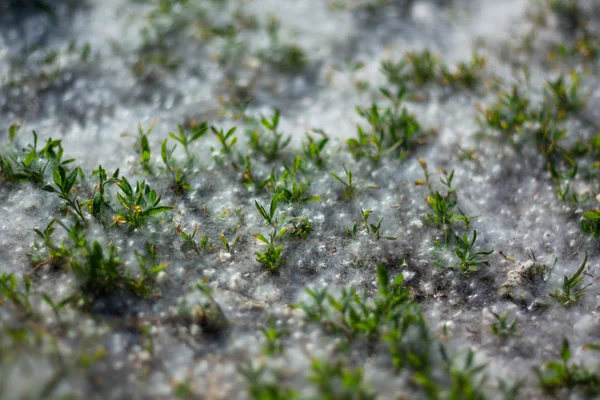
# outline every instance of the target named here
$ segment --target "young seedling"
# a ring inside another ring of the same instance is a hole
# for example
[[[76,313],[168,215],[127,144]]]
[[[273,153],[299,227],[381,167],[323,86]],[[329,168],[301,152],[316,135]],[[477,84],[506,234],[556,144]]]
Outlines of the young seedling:
[[[569,343],[564,337],[560,349],[560,361],[551,361],[544,364],[542,368],[535,369],[540,385],[543,389],[551,394],[555,394],[565,388],[582,392],[591,398],[600,395],[600,374],[597,366],[595,371],[582,364],[577,364],[570,362],[572,356]],[[591,345],[584,348],[595,351],[600,351],[600,346]]]
[[[256,400],[299,400],[298,394],[293,390],[284,387],[281,383],[283,377],[281,371],[277,370],[269,370],[263,365],[255,366],[250,363],[244,363],[240,365],[239,370],[245,379],[248,385],[248,393],[251,399]],[[269,379],[267,375],[272,377]]]
[[[580,76],[576,73],[571,73],[569,76],[571,83],[569,87],[567,81],[563,75],[559,76],[555,81],[548,81],[547,89],[545,92],[547,104],[551,107],[556,110],[555,116],[560,120],[564,119],[568,114],[575,113],[582,109],[586,105],[579,93]]]
[[[288,74],[294,74],[303,70],[307,63],[307,57],[305,52],[302,48],[295,44],[282,43],[280,39],[280,23],[277,18],[271,17],[268,22],[266,29],[269,39],[269,47],[258,52],[258,57],[264,62],[269,64],[274,67],[276,71]]]
[[[533,113],[530,106],[530,99],[523,95],[518,85],[513,85],[510,92],[499,92],[498,101],[487,109],[481,109],[487,124],[490,128],[503,134],[512,146],[516,147],[519,142],[519,138],[515,137],[522,131],[522,126],[532,119]]]
[[[133,228],[139,227],[147,217],[154,216],[163,213],[172,209],[172,207],[159,205],[161,197],[144,181],[136,184],[135,190],[125,177],[115,180],[123,194],[117,192],[117,197],[125,209],[118,210],[118,216],[113,217],[115,224],[121,224],[126,223]]]
[[[585,252],[584,259],[577,271],[569,278],[566,274],[564,277],[562,290],[558,289],[548,295],[566,306],[568,306],[578,302],[585,294],[585,289],[594,282],[586,286],[582,287],[578,287],[584,277],[584,271],[588,258],[587,252]]]
[[[461,273],[466,274],[478,271],[480,264],[488,264],[489,260],[486,258],[481,258],[481,256],[486,256],[492,254],[495,250],[489,250],[477,252],[473,252],[473,250],[477,236],[477,231],[474,229],[472,239],[470,241],[465,233],[462,237],[455,236],[457,246],[454,251],[459,259],[459,263],[458,267]]]
[[[268,161],[273,161],[279,158],[281,153],[289,144],[291,140],[291,135],[286,138],[283,133],[279,132],[280,113],[279,109],[276,109],[274,114],[270,119],[262,115],[260,119],[260,126],[267,132],[261,132],[258,130],[253,130],[249,132],[250,138],[250,147],[264,155]]]
[[[256,201],[255,202],[255,206],[260,215],[262,216],[266,224],[272,227],[272,230],[269,234],[269,240],[263,234],[254,234],[254,237],[268,246],[264,253],[256,252],[256,260],[265,266],[269,272],[276,273],[279,269],[282,262],[283,245],[276,245],[288,231],[288,228],[278,229],[277,224],[278,226],[279,221],[275,216],[279,199],[279,195],[275,195],[272,199],[270,205],[268,213],[265,208]]]
[[[328,136],[323,130],[319,129],[313,129],[314,132],[321,136],[321,138],[317,139],[308,133],[306,133],[306,141],[304,141],[302,146],[305,157],[309,160],[318,168],[324,168],[326,161],[326,157],[324,149],[329,140]]]
[[[33,144],[28,144],[26,148],[20,153],[13,152],[6,155],[0,155],[0,168],[6,179],[14,181],[22,181],[27,180],[36,184],[42,184],[45,179],[45,173],[48,169],[53,171],[59,166],[64,166],[75,161],[72,159],[62,160],[64,150],[60,140],[47,139],[45,147],[38,150],[38,138],[37,133],[33,130]],[[17,131],[13,128],[13,135]],[[9,138],[11,133],[9,130]]]
[[[278,221],[275,217],[277,207],[279,200],[279,195],[274,195],[270,203],[269,211],[267,212],[265,208],[259,203],[255,199],[255,206],[257,210],[267,225],[272,226],[276,226]]]
[[[346,182],[337,175],[331,172],[330,175],[344,186],[344,190],[343,194],[346,199],[352,199],[358,190],[358,185],[353,182],[353,175],[351,171],[347,170],[345,166],[344,167],[345,174],[346,178]],[[365,187],[367,189],[377,189],[380,187],[375,185],[370,185]]]
[[[194,130],[192,134],[187,134],[181,124],[178,124],[178,136],[171,132],[169,132],[169,136],[174,140],[180,143],[183,147],[188,158],[188,162],[192,162],[194,158],[190,153],[189,149],[189,145],[194,142],[198,140],[206,134],[208,130],[208,126],[206,122],[202,122],[199,126],[194,127]],[[162,149],[163,159],[164,163],[168,166],[168,162],[167,161],[170,155],[166,148],[166,139],[163,143],[163,151]],[[171,155],[174,149],[174,148],[170,151]]]
[[[518,331],[516,326],[518,322],[516,318],[509,322],[507,317],[509,316],[508,312],[502,315],[499,314],[491,310],[489,310],[496,320],[497,321],[490,325],[490,331],[495,335],[504,338],[518,336],[521,334]]]
[[[448,68],[442,65],[442,74],[444,83],[451,85],[464,87],[468,89],[474,89],[481,80],[481,75],[486,63],[486,58],[476,53],[474,53],[470,61],[466,62],[462,62],[458,64],[455,72],[450,72]]]
[[[106,172],[100,164],[98,170],[93,171],[93,175],[98,175],[98,183],[95,188],[93,198],[83,203],[82,206],[87,206],[90,210],[93,216],[104,225],[102,217],[103,211],[112,209],[105,199],[105,186],[111,183],[115,183],[119,176],[119,168],[114,172],[111,178],[109,178]]]
[[[263,348],[263,353],[267,356],[272,356],[279,355],[283,354],[283,345],[282,338],[288,334],[290,331],[278,329],[275,322],[275,318],[271,317],[266,327],[261,328],[266,342]]]
[[[581,222],[581,226],[583,231],[596,237],[600,237],[600,210],[591,210],[584,213]]]
[[[147,297],[151,295],[153,290],[157,283],[157,278],[159,273],[167,268],[167,263],[160,263],[159,258],[158,251],[155,243],[146,242],[145,251],[146,249],[146,255],[141,255],[137,250],[133,251],[138,262],[141,273],[140,276],[131,287],[136,294],[141,297]]]
[[[269,239],[260,234],[254,234],[254,237],[260,241],[268,245],[268,246],[264,253],[259,252],[255,252],[256,260],[257,261],[265,266],[268,272],[273,273],[278,272],[282,262],[283,245],[276,246],[276,243],[284,236],[287,231],[287,228],[283,228],[278,233],[275,227],[269,235]]]
[[[76,196],[72,198],[72,191],[78,176],[81,172],[79,168],[75,169],[68,174],[60,164],[55,170],[53,176],[55,186],[49,184],[44,186],[42,189],[48,192],[57,193],[59,197],[66,202],[66,208],[70,208],[81,221],[85,223],[85,219],[81,207],[82,206]]]
[[[223,157],[230,155],[232,151],[233,147],[237,142],[238,138],[234,135],[237,129],[235,126],[226,132],[222,128],[218,129],[211,125],[211,130],[221,145],[222,146],[221,150],[220,155],[214,156],[216,161],[221,162]],[[211,148],[211,151],[215,152],[215,148]]]
[[[194,240],[198,232],[199,228],[198,224],[196,224],[193,232],[188,234],[189,233],[184,232],[180,226],[177,227],[177,230],[184,242],[183,241],[182,247],[189,249],[192,249],[198,253],[199,253],[196,242]]]
[[[346,233],[349,239],[355,240],[357,236],[358,228],[358,224],[355,220],[351,228],[347,227],[346,228]]]
[[[419,162],[425,174],[425,180],[420,180],[415,182],[416,185],[425,185],[429,188],[430,195],[425,198],[433,213],[426,213],[426,222],[441,229],[445,235],[445,244],[449,244],[451,238],[450,233],[453,224],[462,220],[468,230],[471,220],[478,216],[467,216],[458,208],[460,215],[456,217],[454,209],[457,204],[457,195],[455,190],[452,186],[452,181],[454,177],[454,169],[448,174],[445,170],[440,169],[443,176],[439,180],[446,189],[446,194],[442,195],[439,191],[433,189],[431,178],[432,174],[428,171],[428,166],[425,160],[420,157]]]
[[[402,160],[419,144],[425,141],[426,136],[417,120],[402,104],[405,91],[402,87],[395,96],[385,88],[379,90],[393,102],[392,107],[382,108],[375,104],[368,108],[357,108],[357,113],[369,124],[367,129],[357,124],[357,138],[348,139],[347,143],[349,150],[356,159],[367,158],[377,164],[383,157],[388,156]]]
[[[17,278],[12,274],[2,273],[0,276],[0,295],[6,299],[22,313],[26,316],[31,316],[33,313],[33,307],[30,299],[31,293],[31,280],[27,277],[23,278],[24,291],[17,289]]]
[[[105,250],[100,243],[96,241],[91,244],[86,245],[85,255],[82,260],[77,259],[73,260],[72,267],[74,273],[81,282],[81,288],[86,299],[93,302],[96,297],[100,295],[112,292],[118,289],[122,289],[130,287],[135,287],[135,281],[124,273],[124,266],[118,256],[116,247],[108,246]]]
[[[369,223],[369,217],[373,210],[361,210],[361,217],[363,224],[363,230],[370,234],[374,239],[378,241],[382,238],[388,240],[397,240],[399,237],[382,236],[381,228],[381,224],[384,217],[381,217],[376,225]]]
[[[237,236],[234,241],[234,242],[230,244],[226,237],[222,232],[220,235],[221,242],[225,250],[229,253],[231,253],[232,249],[237,246],[240,242],[240,236]]]
[[[311,371],[310,380],[316,387],[319,394],[318,398],[326,400],[349,399],[374,400],[378,397],[368,389],[363,381],[363,373],[361,368],[353,369],[344,367],[342,361],[330,362],[326,360],[313,359],[311,366]]]
[[[291,234],[296,237],[301,239],[306,240],[308,236],[312,231],[312,224],[310,220],[306,217],[297,218],[292,224],[294,226],[291,230]]]
[[[141,162],[143,169],[146,173],[151,173],[150,161],[151,159],[151,150],[148,139],[148,136],[152,131],[156,124],[157,120],[155,118],[152,122],[149,128],[146,130],[143,129],[141,123],[138,124],[138,129],[139,143],[136,144],[137,150],[141,157]]]

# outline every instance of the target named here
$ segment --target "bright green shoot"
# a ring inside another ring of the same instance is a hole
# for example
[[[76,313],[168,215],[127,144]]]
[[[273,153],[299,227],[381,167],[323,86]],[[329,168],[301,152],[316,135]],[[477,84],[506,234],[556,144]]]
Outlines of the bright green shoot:
[[[369,217],[373,210],[361,210],[361,217],[363,224],[363,229],[369,234],[376,240],[379,241],[380,239],[395,240],[399,237],[383,236],[381,230],[381,224],[383,220],[383,216],[378,220],[377,224],[373,224],[369,223]],[[353,231],[355,236],[354,228],[353,226]]]
[[[226,234],[221,233],[220,236],[221,242],[225,250],[229,253],[231,252],[233,248],[237,246],[240,242],[240,236],[236,236],[236,237],[232,243],[229,242],[225,235]]]
[[[190,154],[189,147],[190,144],[198,140],[206,134],[208,130],[208,126],[206,122],[202,122],[198,127],[194,127],[194,131],[190,134],[186,133],[184,129],[181,124],[178,124],[178,136],[171,132],[169,132],[169,136],[174,140],[180,143],[183,147],[187,156],[189,161],[192,161],[194,157]],[[166,149],[166,140],[163,144],[163,160],[168,166],[166,159],[167,150]]]
[[[236,127],[231,128],[226,132],[221,128],[217,129],[217,128],[211,125],[211,130],[221,145],[222,147],[221,153],[226,154],[231,154],[233,147],[237,142],[238,138],[234,135],[236,131]]]
[[[275,322],[275,320],[272,316],[269,321],[267,326],[262,328],[263,335],[266,341],[265,345],[263,347],[263,354],[270,356],[278,355],[282,354],[284,349],[283,347],[282,338],[289,333],[287,330],[278,329]]]
[[[321,168],[325,165],[326,157],[324,149],[329,140],[328,136],[323,130],[319,129],[313,129],[314,132],[322,137],[318,139],[306,132],[306,141],[302,144],[303,152],[307,159],[312,161],[312,162],[317,168]]]
[[[77,197],[72,197],[72,191],[78,175],[80,171],[79,167],[73,170],[68,175],[63,167],[59,165],[55,170],[53,176],[55,187],[49,184],[44,186],[42,189],[52,193],[57,193],[60,198],[66,201],[66,207],[71,209],[82,222],[85,222],[85,218],[82,212],[81,205]]]
[[[594,372],[594,370],[582,364],[576,364],[571,361],[572,354],[568,340],[564,337],[560,349],[560,361],[551,361],[544,364],[542,368],[535,369],[538,377],[540,385],[544,390],[552,394],[558,393],[565,388],[578,390],[588,395],[584,398],[596,398],[600,393],[600,376],[597,365]],[[594,345],[586,345],[583,349],[595,351],[600,351],[600,346]]]
[[[589,285],[582,287],[578,287],[584,277],[584,271],[588,258],[587,252],[585,252],[584,259],[577,271],[570,277],[566,275],[564,276],[562,289],[558,289],[548,295],[551,297],[562,303],[563,305],[568,306],[578,302],[585,295],[585,290]]]
[[[341,183],[344,187],[343,195],[347,199],[352,199],[355,195],[358,190],[358,185],[353,182],[353,175],[351,171],[347,170],[345,166],[344,168],[346,180],[344,180],[334,173],[330,173],[331,177]],[[375,185],[370,185],[365,187],[367,189],[377,189],[380,187]]]
[[[272,199],[268,211],[259,203],[255,200],[255,207],[267,225],[271,226],[272,230],[269,234],[268,240],[263,234],[254,234],[255,238],[268,246],[265,252],[256,252],[256,260],[265,266],[269,272],[274,273],[278,271],[282,261],[283,245],[277,245],[277,244],[289,230],[288,228],[277,229],[279,221],[276,217],[277,206],[279,201],[279,195],[275,195]]]
[[[471,272],[475,272],[479,269],[478,265],[482,264],[486,264],[490,261],[486,258],[482,258],[482,256],[486,256],[492,254],[495,250],[490,250],[475,252],[473,250],[477,237],[477,231],[474,229],[472,238],[470,240],[465,233],[462,237],[456,236],[457,247],[455,248],[455,252],[459,259],[459,263],[458,267],[461,273],[467,274]]]
[[[156,191],[152,189],[145,181],[136,184],[134,189],[126,178],[124,177],[115,181],[123,193],[116,194],[124,209],[118,211],[118,216],[113,217],[115,224],[121,224],[125,223],[129,224],[131,228],[139,227],[144,220],[148,217],[157,215],[163,213],[172,209],[172,207],[160,205],[161,196],[157,195]]]
[[[264,220],[266,224],[272,226],[276,226],[277,222],[278,222],[275,216],[279,199],[279,195],[275,194],[270,202],[269,211],[267,211],[262,205],[255,200],[255,206],[257,210]]]
[[[267,244],[267,248],[263,253],[259,252],[255,252],[256,257],[256,261],[265,266],[268,272],[273,273],[278,272],[282,262],[283,245],[277,245],[276,243],[287,233],[288,229],[284,228],[278,231],[274,228],[270,234],[268,239],[264,236],[260,234],[254,234],[254,237],[262,243]]]
[[[504,338],[510,337],[519,336],[520,334],[517,329],[518,318],[516,318],[509,322],[508,318],[509,314],[508,312],[501,315],[491,310],[489,310],[494,317],[496,321],[490,325],[490,331],[495,335]]]

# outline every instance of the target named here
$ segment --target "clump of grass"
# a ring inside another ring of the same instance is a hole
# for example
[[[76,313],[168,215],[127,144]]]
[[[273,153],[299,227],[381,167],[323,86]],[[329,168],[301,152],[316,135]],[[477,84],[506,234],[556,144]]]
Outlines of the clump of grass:
[[[387,236],[382,233],[381,228],[381,224],[383,220],[383,217],[380,218],[376,224],[369,223],[369,217],[373,210],[361,210],[361,216],[362,224],[360,229],[370,235],[374,239],[378,241],[381,239],[392,240],[397,240],[398,237]],[[346,228],[346,232],[349,237],[353,239],[356,239],[356,234],[359,229],[357,223],[355,222],[350,230],[349,228]]]
[[[416,88],[421,88],[426,85],[437,82],[456,87],[463,87],[469,89],[474,89],[482,80],[482,73],[486,65],[486,61],[485,57],[475,52],[469,61],[459,62],[453,71],[428,49],[421,52],[410,52],[406,54],[404,58],[397,62],[389,60],[382,62],[381,69],[389,83],[397,87]]]
[[[319,135],[320,139],[313,136],[306,132],[306,139],[302,145],[304,156],[318,168],[322,168],[325,166],[327,159],[324,149],[329,141],[329,137],[323,130],[319,129],[313,129],[313,131]]]
[[[358,368],[354,369],[346,367],[341,361],[332,361],[313,359],[311,365],[311,373],[309,379],[311,383],[315,386],[319,394],[319,398],[328,400],[347,399],[373,400],[378,397],[366,386],[364,382],[362,369]]]
[[[29,316],[33,314],[33,307],[30,299],[31,295],[31,280],[27,277],[23,277],[23,282],[24,290],[20,290],[18,287],[18,280],[14,274],[2,273],[0,276],[0,294],[2,298],[7,300],[25,316]]]
[[[290,144],[291,136],[286,137],[283,133],[279,131],[280,115],[280,110],[276,109],[274,114],[269,118],[265,116],[260,116],[259,128],[246,132],[249,136],[249,147],[261,154],[269,161],[273,161],[277,159],[281,156],[281,152]]]
[[[305,51],[301,47],[296,44],[282,42],[280,38],[280,32],[281,24],[277,18],[271,17],[268,22],[266,29],[269,40],[269,46],[265,49],[259,51],[258,56],[262,61],[272,66],[277,72],[281,72],[287,74],[295,74],[301,72],[306,66],[308,62],[308,58]]]
[[[473,252],[477,236],[477,231],[474,229],[472,238],[470,240],[465,233],[462,237],[456,237],[457,248],[455,248],[455,252],[459,260],[458,268],[462,274],[466,274],[478,271],[480,264],[488,264],[489,260],[483,256],[491,255],[495,250],[488,250],[477,252]]]
[[[283,379],[281,371],[277,370],[269,369],[264,365],[255,366],[251,364],[248,363],[240,365],[239,370],[247,383],[248,387],[248,393],[251,399],[256,400],[295,400],[299,398],[298,394],[295,390],[284,387],[281,383]]]
[[[296,219],[292,222],[293,227],[289,230],[291,235],[301,239],[306,240],[308,236],[313,230],[311,222],[309,218],[305,217],[301,217]]]
[[[444,83],[454,86],[464,87],[468,89],[474,89],[481,81],[481,75],[486,63],[486,58],[474,52],[470,61],[458,63],[454,72],[451,72],[448,67],[442,66],[441,71]]]
[[[81,172],[80,168],[76,168],[67,175],[66,169],[59,165],[54,172],[53,177],[55,186],[49,184],[44,186],[42,189],[49,192],[58,194],[59,198],[65,201],[65,208],[70,209],[82,222],[86,221],[81,208],[82,206],[76,196],[73,196],[72,191],[78,176]]]
[[[513,85],[509,92],[499,91],[497,102],[486,108],[479,109],[484,114],[485,121],[490,128],[501,133],[515,148],[520,141],[519,135],[527,122],[531,120],[534,113],[531,108],[530,102],[529,98],[524,95],[518,85]]]
[[[262,328],[263,335],[266,341],[263,347],[263,353],[267,356],[272,356],[279,355],[283,354],[284,349],[283,346],[282,338],[288,334],[289,334],[289,331],[280,329],[277,328],[275,320],[272,316],[269,320],[268,326]]]
[[[85,298],[92,303],[98,296],[113,292],[119,289],[130,289],[135,293],[140,293],[140,287],[134,279],[124,272],[124,265],[118,256],[117,248],[110,245],[104,248],[99,242],[95,241],[92,243],[86,243],[82,258],[75,258],[70,262],[74,273],[81,282],[81,288]]]
[[[108,184],[115,183],[119,176],[119,170],[118,168],[109,179],[106,171],[100,164],[97,170],[93,171],[93,175],[97,175],[98,179],[98,184],[95,186],[93,198],[81,204],[84,206],[88,206],[93,216],[104,225],[103,213],[111,210],[109,203],[105,198],[105,189]]]
[[[341,178],[337,175],[333,173],[330,173],[331,177],[341,183],[344,187],[343,196],[347,199],[352,199],[356,194],[360,188],[363,188],[361,184],[362,182],[356,184],[353,180],[353,173],[344,166],[345,175],[346,179],[345,180]],[[379,187],[375,185],[364,186],[364,188],[369,189],[378,189]]]
[[[586,252],[582,263],[576,272],[570,277],[565,274],[563,281],[562,289],[557,289],[552,293],[548,295],[566,306],[568,306],[577,303],[585,294],[585,290],[589,285],[581,287],[580,284],[584,277],[584,271],[588,258],[587,252]]]
[[[137,138],[136,136],[125,133],[124,135],[130,136],[134,136],[139,140],[135,142],[134,149],[140,154],[140,162],[145,173],[152,173],[150,164],[151,156],[151,150],[148,138],[155,126],[157,121],[153,120],[149,127],[145,131],[140,122],[138,125],[138,133]]]
[[[149,217],[163,213],[172,209],[172,207],[160,205],[161,196],[157,195],[156,191],[152,189],[145,181],[136,184],[134,189],[127,179],[124,177],[114,181],[120,189],[122,193],[117,193],[117,196],[124,209],[118,210],[118,216],[113,217],[115,224],[127,224],[132,228],[138,227]]]
[[[357,108],[357,112],[368,124],[368,128],[357,125],[357,138],[348,139],[347,143],[349,150],[357,160],[365,158],[377,163],[384,157],[393,157],[399,159],[403,159],[419,144],[425,141],[426,135],[416,118],[403,105],[403,100],[406,92],[401,88],[395,95],[386,89],[380,89],[383,94],[392,101],[392,106],[382,107],[374,103],[368,108]]]
[[[516,318],[511,321],[508,320],[509,316],[508,312],[501,315],[491,310],[489,310],[494,317],[496,321],[491,324],[489,328],[492,333],[497,336],[503,338],[514,337],[520,335],[517,328],[518,319]]]
[[[193,131],[190,135],[185,131],[181,124],[178,124],[178,136],[171,132],[169,132],[169,136],[174,140],[181,144],[183,147],[188,159],[188,162],[192,162],[194,158],[189,149],[190,144],[200,139],[206,134],[208,130],[208,126],[206,122],[203,122],[197,126],[195,126]],[[166,140],[163,144],[164,151],[163,149],[163,154],[167,153],[166,146]],[[163,156],[163,160],[167,166],[168,165],[166,160],[167,158],[164,154]],[[169,152],[172,153],[174,149]]]
[[[560,120],[564,119],[569,114],[575,113],[581,110],[586,105],[579,92],[580,76],[574,72],[569,75],[569,79],[567,80],[564,75],[561,75],[554,80],[547,82],[547,90],[545,91],[547,108],[550,105],[555,111],[555,117]]]
[[[267,225],[269,225],[272,229],[268,236],[269,236],[268,240],[263,234],[254,234],[254,237],[261,242],[267,245],[267,249],[263,252],[256,252],[256,261],[264,265],[268,272],[273,273],[277,273],[283,261],[282,259],[282,255],[284,248],[279,243],[283,237],[288,231],[289,228],[278,228],[279,220],[276,216],[277,207],[279,200],[279,196],[276,195],[272,198],[268,212],[258,201],[255,201],[255,207]]]
[[[451,239],[451,233],[453,225],[458,222],[464,222],[465,228],[469,228],[471,220],[478,217],[465,215],[457,205],[458,198],[455,190],[452,186],[452,182],[454,177],[454,169],[449,173],[442,169],[440,171],[443,176],[439,180],[447,192],[443,194],[438,191],[433,189],[433,183],[431,180],[432,173],[429,172],[427,162],[420,157],[419,162],[425,174],[425,180],[419,180],[414,183],[417,185],[427,186],[430,193],[427,197],[426,200],[432,212],[426,214],[426,223],[442,230],[445,238],[445,244],[449,244]],[[455,207],[457,209],[460,215],[456,215]]]
[[[600,237],[600,210],[591,210],[584,213],[581,222],[581,226],[583,231],[596,237]]]
[[[440,61],[438,57],[428,50],[420,52],[408,52],[402,60],[395,62],[389,60],[383,62],[381,67],[389,82],[399,86],[403,86],[408,82],[420,87],[435,80]]]
[[[10,150],[5,154],[0,154],[0,169],[5,178],[10,181],[29,181],[37,185],[42,185],[46,178],[45,174],[47,170],[54,171],[60,166],[64,168],[67,164],[72,163],[74,159],[63,160],[64,151],[61,140],[47,139],[45,146],[38,150],[38,134],[33,130],[33,144],[29,144],[21,150]],[[13,125],[9,129],[9,138],[11,142],[14,140],[15,136],[19,129],[19,125]]]
[[[380,341],[388,344],[392,362],[399,369],[410,366],[416,369],[428,368],[429,355],[429,334],[419,308],[412,302],[410,290],[404,286],[404,278],[400,273],[392,282],[385,266],[377,265],[377,279],[379,286],[377,294],[371,301],[367,293],[359,294],[355,288],[344,288],[340,296],[336,297],[327,293],[327,289],[315,290],[306,289],[306,293],[310,296],[311,302],[298,304],[293,307],[302,308],[309,322],[318,323],[329,332],[344,339],[346,345],[355,340],[362,339],[374,344]],[[419,340],[415,341],[411,339],[418,331]]]
[[[557,394],[562,393],[567,389],[570,391],[575,391],[593,397],[600,395],[600,383],[599,364],[594,370],[581,364],[576,364],[571,361],[572,354],[568,340],[564,338],[560,347],[560,361],[551,361],[546,363],[540,368],[535,369],[538,377],[540,386],[547,392],[551,394]],[[600,351],[600,346],[594,345],[589,345],[585,348],[595,351]]]

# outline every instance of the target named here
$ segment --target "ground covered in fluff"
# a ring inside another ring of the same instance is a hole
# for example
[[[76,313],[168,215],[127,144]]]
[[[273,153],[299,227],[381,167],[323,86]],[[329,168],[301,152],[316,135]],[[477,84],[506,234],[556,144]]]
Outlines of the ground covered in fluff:
[[[84,0],[10,0],[0,3],[0,397],[4,399],[476,399],[600,398],[600,179],[600,7],[595,0],[301,0]]]

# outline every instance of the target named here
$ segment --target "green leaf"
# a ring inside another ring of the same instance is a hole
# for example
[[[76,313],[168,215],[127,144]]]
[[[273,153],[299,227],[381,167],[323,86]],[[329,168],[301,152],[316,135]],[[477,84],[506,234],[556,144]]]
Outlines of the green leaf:
[[[272,220],[274,216],[276,211],[279,200],[279,196],[277,193],[272,199],[271,203],[270,204],[270,213],[269,215]]]
[[[560,355],[562,360],[566,363],[570,359],[571,355],[569,344],[567,339],[563,338],[560,351]]]
[[[172,207],[166,206],[159,206],[161,207],[156,207],[149,210],[144,213],[149,216],[153,216],[164,212],[172,210]]]
[[[600,212],[594,211],[588,211],[583,214],[584,217],[592,220],[596,220],[600,219]]]

